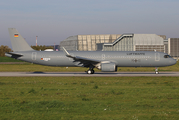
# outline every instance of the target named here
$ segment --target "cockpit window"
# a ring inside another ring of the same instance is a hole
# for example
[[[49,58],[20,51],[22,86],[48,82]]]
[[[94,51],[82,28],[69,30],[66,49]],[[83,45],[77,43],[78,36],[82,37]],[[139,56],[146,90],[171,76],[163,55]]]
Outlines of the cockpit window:
[[[168,55],[164,55],[164,58],[170,58],[172,57]]]

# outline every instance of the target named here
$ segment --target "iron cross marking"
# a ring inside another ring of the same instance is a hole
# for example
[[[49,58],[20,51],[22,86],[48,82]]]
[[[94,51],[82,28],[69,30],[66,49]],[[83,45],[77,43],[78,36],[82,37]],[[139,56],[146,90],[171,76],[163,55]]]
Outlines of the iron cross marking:
[[[132,59],[133,62],[136,63],[138,62],[138,59]]]

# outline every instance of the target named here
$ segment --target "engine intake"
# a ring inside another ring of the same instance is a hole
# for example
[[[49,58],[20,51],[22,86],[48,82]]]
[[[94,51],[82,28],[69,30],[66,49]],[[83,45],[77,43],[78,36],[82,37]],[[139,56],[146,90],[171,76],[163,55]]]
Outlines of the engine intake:
[[[104,72],[116,72],[117,71],[117,67],[116,67],[115,63],[101,63],[101,71]]]

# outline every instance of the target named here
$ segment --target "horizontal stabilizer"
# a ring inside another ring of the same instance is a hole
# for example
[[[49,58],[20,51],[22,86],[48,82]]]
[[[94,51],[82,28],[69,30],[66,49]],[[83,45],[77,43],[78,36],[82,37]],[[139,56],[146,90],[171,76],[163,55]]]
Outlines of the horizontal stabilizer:
[[[22,57],[24,55],[16,53],[15,53],[9,52],[11,53],[5,53],[5,56],[15,58]]]

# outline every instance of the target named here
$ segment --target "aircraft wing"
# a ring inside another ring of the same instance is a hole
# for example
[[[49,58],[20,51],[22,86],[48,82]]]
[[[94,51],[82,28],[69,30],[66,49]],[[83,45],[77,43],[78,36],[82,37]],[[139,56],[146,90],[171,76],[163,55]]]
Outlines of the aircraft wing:
[[[71,58],[75,61],[72,61],[78,66],[88,67],[92,65],[93,66],[94,66],[102,61],[99,60],[91,59],[83,57],[77,56],[73,56],[69,54],[67,50],[63,47],[63,49],[67,57]]]

